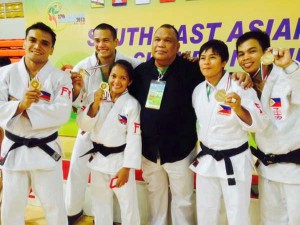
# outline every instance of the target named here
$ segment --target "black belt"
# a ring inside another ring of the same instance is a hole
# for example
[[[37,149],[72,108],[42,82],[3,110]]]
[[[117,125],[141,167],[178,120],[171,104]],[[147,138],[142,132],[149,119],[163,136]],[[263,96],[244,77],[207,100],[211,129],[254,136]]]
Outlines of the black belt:
[[[10,148],[6,154],[5,157],[0,159],[0,165],[4,165],[6,159],[10,151],[14,150],[15,149],[24,145],[28,147],[29,148],[38,147],[41,149],[56,161],[58,161],[61,157],[59,154],[46,144],[57,139],[58,135],[57,131],[51,135],[47,137],[38,139],[39,138],[29,138],[31,139],[20,137],[9,132],[10,131],[5,131],[5,136],[12,141],[15,142]]]
[[[292,151],[288,153],[284,154],[275,154],[269,153],[271,154],[266,154],[259,149],[258,148],[256,149],[253,147],[251,147],[251,151],[253,155],[257,157],[265,166],[267,166],[271,164],[280,163],[291,163],[300,164],[300,148]]]
[[[223,159],[224,159],[226,171],[227,176],[228,175],[234,175],[232,163],[230,159],[230,157],[237,155],[245,151],[249,148],[248,142],[245,143],[237,148],[228,149],[224,150],[214,150],[207,147],[200,142],[200,145],[202,150],[199,152],[194,160],[195,161],[197,162],[197,158],[200,158],[205,155],[211,155],[215,160],[219,161]],[[236,183],[235,178],[228,178],[228,185],[235,185]]]
[[[99,144],[95,142],[93,142],[93,149],[90,150],[86,153],[81,156],[82,157],[86,155],[98,152],[102,154],[102,155],[106,157],[107,156],[111,154],[123,152],[126,146],[126,144],[122,145],[123,146],[113,147],[107,147],[102,144]]]

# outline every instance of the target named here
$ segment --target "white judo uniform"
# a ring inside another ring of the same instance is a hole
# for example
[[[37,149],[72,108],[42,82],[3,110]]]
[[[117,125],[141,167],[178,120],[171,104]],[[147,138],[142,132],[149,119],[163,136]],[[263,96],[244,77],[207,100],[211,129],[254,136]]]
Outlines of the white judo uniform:
[[[258,130],[263,130],[268,122],[268,119],[262,110],[260,103],[253,89],[244,90],[236,81],[231,80],[228,71],[221,79],[215,89],[205,81],[198,85],[193,92],[192,101],[197,116],[198,126],[198,140],[207,147],[216,151],[236,148],[248,142],[248,131],[254,132]],[[205,155],[197,159],[199,163],[193,163],[190,167],[197,175],[196,184],[197,216],[199,225],[219,225],[219,213],[221,202],[221,198],[223,197],[225,204],[228,221],[228,225],[248,225],[249,221],[248,210],[250,202],[250,195],[252,168],[252,157],[249,148],[247,150],[230,158],[232,163],[234,175],[227,176],[224,159],[218,161],[210,155]],[[227,93],[234,92],[238,94],[241,98],[241,105],[250,112],[252,120],[252,125],[250,126],[243,122],[234,112],[231,108],[217,101],[214,96],[219,89],[225,89]],[[227,178],[234,178],[237,185],[228,185]],[[211,86],[212,90],[207,93],[207,85]]]
[[[79,157],[88,151],[91,143],[89,133],[86,133],[79,129],[76,139],[72,154],[70,168],[66,188],[66,204],[67,214],[70,216],[78,214],[83,208],[86,188],[88,183],[88,177],[90,173],[90,169],[87,165],[88,160],[90,156]],[[75,66],[73,70],[78,72],[80,68],[86,69],[90,74],[92,76],[86,76],[84,82],[84,86],[82,90],[77,99],[73,102],[73,106],[77,107],[81,107],[83,104],[83,102],[89,102],[86,97],[98,89],[100,84],[102,80],[101,69],[93,70],[89,69],[97,65],[98,61],[95,53],[81,61]],[[131,63],[134,68],[140,64],[140,63],[137,59],[125,56],[117,51],[115,61],[121,59],[126,60]]]
[[[72,101],[72,83],[70,77],[50,64],[49,60],[38,73],[36,77],[42,85],[43,97],[38,103],[34,103],[26,110],[29,120],[21,115],[14,116],[20,102],[23,99],[25,91],[29,89],[29,76],[24,62],[24,58],[19,62],[0,69],[0,126],[9,132],[17,136],[30,139],[33,138],[39,139],[47,137],[58,131],[61,125],[67,122],[70,116]],[[62,167],[61,160],[56,161],[44,151],[38,147],[29,148],[23,145],[11,151],[10,151],[2,168],[3,172],[3,196],[1,218],[2,216],[2,224],[9,225],[24,225],[25,211],[28,195],[31,188],[40,200],[45,213],[46,219],[48,225],[67,225],[67,218],[63,196],[63,186]],[[3,158],[14,143],[5,136],[1,150],[1,157]],[[64,154],[58,138],[46,144],[60,155]],[[17,100],[8,101],[9,97],[15,97]]]
[[[140,219],[137,198],[135,175],[135,169],[140,169],[141,165],[141,142],[140,119],[140,105],[127,91],[119,97],[115,103],[108,101],[103,101],[100,106],[100,110],[93,119],[87,115],[89,105],[81,112],[78,115],[77,121],[80,128],[85,131],[90,132],[91,140],[97,143],[102,144],[107,147],[117,147],[126,144],[124,152],[111,154],[106,157],[98,152],[93,155],[93,160],[87,164],[91,169],[92,180],[91,184],[92,192],[92,210],[95,217],[95,225],[105,225],[113,223],[113,193],[115,193],[119,201],[121,212],[122,225],[140,225]],[[128,182],[120,188],[110,188],[110,181],[122,167],[131,168]],[[92,142],[89,149],[93,148]]]
[[[300,75],[299,62],[294,62],[294,66],[298,65],[298,69],[289,74],[285,70],[274,65],[272,70],[264,86],[261,98],[262,106],[264,110],[270,119],[270,123],[264,132],[255,134],[255,140],[260,150],[267,154],[271,153],[276,154],[285,154],[300,148],[300,82]],[[300,204],[300,165],[292,163],[277,163],[266,166],[261,162],[258,168],[261,178],[259,181],[259,186],[261,206],[262,225],[300,225],[300,216],[299,212]]]

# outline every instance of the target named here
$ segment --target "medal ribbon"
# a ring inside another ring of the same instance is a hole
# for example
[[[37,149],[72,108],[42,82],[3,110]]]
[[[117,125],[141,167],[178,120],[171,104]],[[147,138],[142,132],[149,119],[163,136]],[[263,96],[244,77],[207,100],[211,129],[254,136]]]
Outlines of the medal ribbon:
[[[260,77],[262,81],[264,80],[268,80],[267,79],[271,71],[273,66],[272,64],[270,65],[263,65],[261,62],[260,68],[258,72],[260,73]]]
[[[228,77],[225,91],[227,92],[231,86],[231,77],[229,72]]]
[[[206,88],[208,100],[210,100],[209,98],[212,88],[214,88],[213,84],[212,86],[208,81],[206,84]],[[231,77],[230,75],[232,74],[228,74],[227,82],[226,84],[225,91],[227,92],[228,90],[231,86]]]

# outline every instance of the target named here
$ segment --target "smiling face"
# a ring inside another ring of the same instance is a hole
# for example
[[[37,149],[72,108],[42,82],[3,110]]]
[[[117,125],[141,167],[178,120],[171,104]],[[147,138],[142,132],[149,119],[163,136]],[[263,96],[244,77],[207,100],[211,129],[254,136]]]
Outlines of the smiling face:
[[[114,38],[110,30],[108,29],[96,29],[94,32],[94,37],[95,49],[97,53],[99,59],[104,58],[114,58],[115,56],[115,50],[118,45],[118,39],[114,39]]]
[[[110,91],[112,96],[116,97],[120,96],[123,92],[125,92],[127,88],[131,83],[132,82],[130,79],[126,69],[122,66],[118,64],[116,64],[112,69],[110,73],[108,83],[109,83]]]
[[[26,62],[28,62],[41,65],[46,64],[47,61],[49,56],[52,55],[54,49],[52,41],[52,38],[50,34],[44,31],[38,29],[34,29],[29,31],[28,34],[25,39],[23,47],[24,47],[25,51],[25,58]]]
[[[227,62],[225,61],[222,62],[222,59],[220,55],[212,50],[211,48],[210,48],[205,51],[202,52],[200,56],[199,63],[200,69],[202,73],[205,77],[207,81],[209,81],[212,85],[216,85],[221,78],[222,77],[224,68]]]
[[[251,75],[253,75],[257,72],[260,67],[260,61],[261,57],[264,53],[258,41],[254,39],[249,39],[244,42],[238,46],[238,62],[240,66],[241,66],[243,70]]]
[[[176,34],[174,30],[170,28],[160,27],[156,32],[153,39],[152,48],[152,54],[158,66],[167,66],[171,64],[174,60],[175,59],[180,46],[180,45],[177,39]]]

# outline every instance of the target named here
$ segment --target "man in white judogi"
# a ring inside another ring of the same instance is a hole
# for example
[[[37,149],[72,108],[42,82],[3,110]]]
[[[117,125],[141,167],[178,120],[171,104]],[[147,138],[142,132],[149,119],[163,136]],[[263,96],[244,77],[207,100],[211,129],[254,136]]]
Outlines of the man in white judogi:
[[[1,159],[3,174],[3,198],[1,214],[2,224],[9,225],[24,225],[25,211],[28,195],[31,188],[40,200],[45,213],[47,225],[67,225],[67,218],[63,196],[63,189],[62,166],[60,156],[62,152],[57,132],[61,125],[68,121],[70,115],[72,100],[72,88],[71,79],[66,74],[52,66],[48,59],[53,52],[56,36],[50,27],[42,23],[37,23],[26,29],[26,35],[24,46],[26,55],[19,62],[0,69],[0,126],[5,129],[5,137],[3,141],[1,152]]]
[[[238,38],[236,45],[238,53],[238,61],[241,67],[252,76],[254,82],[254,86],[261,101],[263,109],[270,118],[270,122],[267,128],[263,132],[255,134],[255,140],[259,148],[251,152],[260,159],[260,163],[258,169],[260,176],[259,184],[261,224],[266,225],[300,225],[300,216],[299,212],[300,204],[300,140],[299,136],[300,130],[300,75],[299,62],[292,60],[289,49],[270,48],[270,39],[267,33],[258,30],[247,32]]]
[[[101,81],[107,82],[109,66],[118,59],[123,59],[130,62],[134,68],[141,63],[137,59],[131,58],[124,55],[117,51],[118,41],[116,31],[111,25],[103,23],[97,26],[94,30],[95,53],[78,63],[73,69],[76,73],[72,72],[72,76],[74,95],[74,100],[73,105],[76,107],[81,107],[82,103],[88,101],[86,96],[98,89]],[[67,213],[69,217],[69,225],[73,224],[82,214],[86,188],[88,183],[88,178],[90,171],[90,169],[87,164],[89,158],[88,156],[80,157],[88,151],[91,143],[89,132],[83,132],[79,130],[77,135],[75,144],[72,153],[70,169],[66,187],[66,203]],[[80,69],[85,69],[89,74],[82,80],[82,74],[78,73]]]

